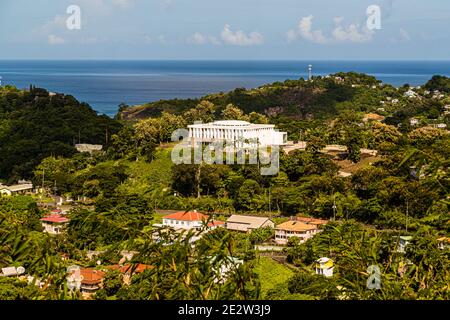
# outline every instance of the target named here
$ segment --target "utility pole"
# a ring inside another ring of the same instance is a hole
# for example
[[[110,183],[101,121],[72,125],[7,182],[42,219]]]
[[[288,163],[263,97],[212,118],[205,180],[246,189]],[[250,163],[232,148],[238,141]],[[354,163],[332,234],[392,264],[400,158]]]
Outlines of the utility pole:
[[[271,199],[270,186],[269,189],[269,213],[271,213]]]

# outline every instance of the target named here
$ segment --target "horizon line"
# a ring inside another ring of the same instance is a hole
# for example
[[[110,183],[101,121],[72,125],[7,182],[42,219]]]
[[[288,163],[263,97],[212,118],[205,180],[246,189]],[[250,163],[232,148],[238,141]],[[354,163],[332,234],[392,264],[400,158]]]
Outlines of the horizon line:
[[[196,59],[149,59],[137,59],[129,58],[131,59],[97,58],[79,58],[75,59],[71,58],[66,59],[56,58],[35,59],[9,58],[0,58],[0,61],[165,61],[169,62],[186,61],[213,61],[230,62],[243,61],[247,62],[251,61],[260,62],[272,61],[299,62],[303,62],[307,61],[312,62],[450,62],[450,59],[305,59],[237,59]]]

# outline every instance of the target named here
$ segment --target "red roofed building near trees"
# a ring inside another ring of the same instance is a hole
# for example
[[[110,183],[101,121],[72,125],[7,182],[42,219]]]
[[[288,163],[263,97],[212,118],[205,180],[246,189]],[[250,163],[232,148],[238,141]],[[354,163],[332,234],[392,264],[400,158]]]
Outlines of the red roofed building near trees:
[[[67,218],[59,214],[51,214],[39,219],[41,220],[44,231],[50,234],[59,234],[62,232],[63,228],[70,220]]]
[[[210,220],[209,216],[205,215],[194,210],[195,211],[179,212],[167,215],[163,217],[163,221],[162,225],[170,227],[177,229],[187,229],[185,230],[195,229],[199,230],[203,227],[205,223],[209,223],[208,224],[209,229],[214,229],[220,226],[223,226],[224,224],[222,221]]]
[[[123,276],[123,282],[128,285],[131,284],[131,278],[133,275],[141,273],[145,271],[146,270],[155,268],[153,266],[140,263],[136,264],[127,264],[122,266],[116,265],[114,265],[110,267],[109,268],[113,270],[118,270]]]

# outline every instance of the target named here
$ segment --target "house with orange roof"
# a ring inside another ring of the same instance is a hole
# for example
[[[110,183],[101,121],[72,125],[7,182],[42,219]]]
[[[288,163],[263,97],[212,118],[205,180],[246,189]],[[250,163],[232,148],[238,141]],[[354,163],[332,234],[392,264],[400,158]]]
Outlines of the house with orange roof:
[[[146,270],[152,269],[155,267],[153,266],[140,263],[136,263],[138,264],[127,264],[122,266],[118,265],[114,265],[108,268],[112,270],[118,270],[123,276],[123,282],[128,285],[131,284],[131,279],[133,275],[141,273],[145,271]]]
[[[45,232],[51,234],[59,234],[63,231],[64,227],[68,224],[70,220],[66,217],[62,215],[58,214],[49,214],[40,219]]]
[[[295,221],[299,221],[304,223],[313,225],[320,226],[327,224],[328,222],[329,221],[310,217],[301,216],[298,216],[294,218],[297,220]]]
[[[179,212],[167,215],[163,217],[162,227],[171,227],[177,229],[184,229],[186,230],[195,229],[199,230],[203,228],[205,223],[207,223],[208,229],[212,230],[213,229],[224,226],[224,222],[221,221],[211,220],[209,216],[198,212],[195,210],[193,211]]]
[[[307,240],[313,236],[320,231],[317,225],[304,223],[304,222],[292,220],[293,221],[288,221],[283,223],[276,226],[275,231],[275,242],[278,244],[284,245],[288,243],[289,238],[294,237],[299,238],[301,243],[305,242]]]
[[[82,268],[76,267],[78,268],[72,270],[67,277],[68,283],[72,283],[74,288],[78,289],[86,298],[93,294],[98,290],[102,288],[104,279],[105,273],[104,271],[91,268]]]

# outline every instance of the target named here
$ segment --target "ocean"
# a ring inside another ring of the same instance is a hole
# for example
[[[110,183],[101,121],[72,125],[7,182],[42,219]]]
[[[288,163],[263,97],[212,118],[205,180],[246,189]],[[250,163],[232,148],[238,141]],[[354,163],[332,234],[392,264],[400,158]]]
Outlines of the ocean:
[[[313,75],[326,75],[342,71],[352,71],[370,74],[387,83],[397,86],[407,83],[415,86],[424,84],[435,74],[450,76],[450,61],[167,61],[56,61],[42,60],[38,61],[10,60],[0,62],[0,74],[3,85],[9,84],[26,89],[30,84],[47,89],[52,92],[58,92],[73,95],[80,101],[89,103],[98,113],[113,116],[117,113],[119,103],[137,105],[162,99],[183,98],[197,98],[210,93],[225,92],[238,88],[253,88],[265,84],[288,79],[306,78],[308,65],[313,64]]]

